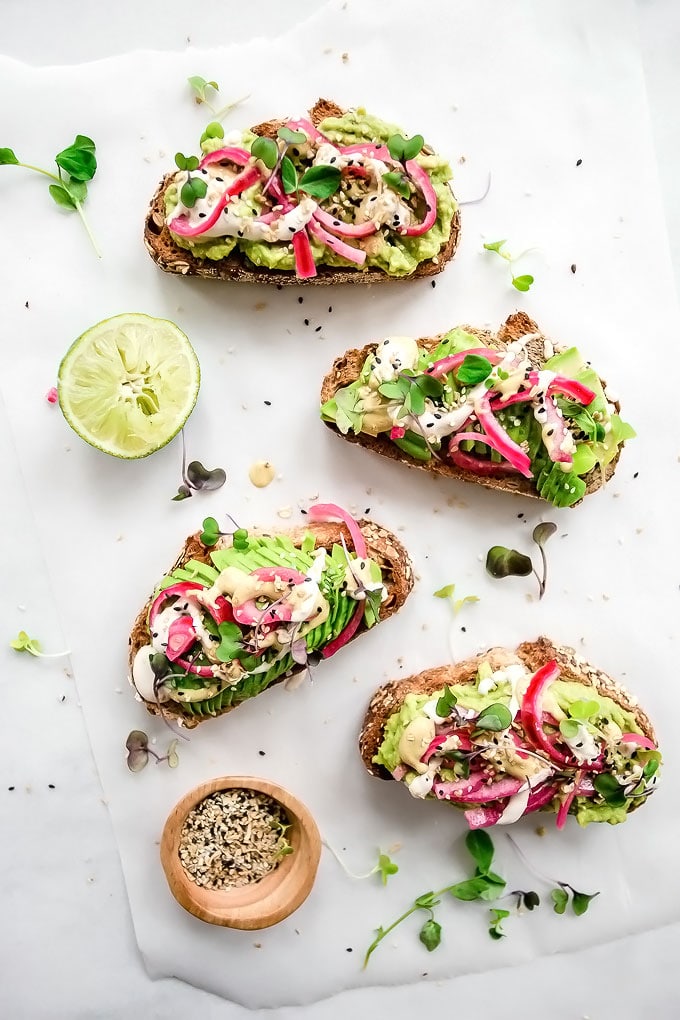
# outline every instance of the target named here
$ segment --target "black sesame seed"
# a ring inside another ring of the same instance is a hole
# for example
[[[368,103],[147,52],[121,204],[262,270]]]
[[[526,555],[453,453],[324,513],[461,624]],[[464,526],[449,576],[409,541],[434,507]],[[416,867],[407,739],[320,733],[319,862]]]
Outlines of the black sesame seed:
[[[435,288],[436,286],[436,281],[434,280],[432,280],[431,283],[432,288]]]
[[[462,632],[466,632],[466,628],[465,626],[461,626],[461,630]]]
[[[56,788],[55,785],[50,783],[49,785],[48,783],[48,788],[50,789],[54,789]]]
[[[304,319],[304,324],[305,326],[309,326],[310,322],[311,321],[307,318]]]
[[[307,510],[303,509],[301,509],[300,512],[305,515],[307,515]]]
[[[271,401],[267,400],[264,400],[264,404],[267,406],[271,406]]]
[[[350,953],[354,951],[353,950],[352,947],[347,947],[346,950],[346,952]]]
[[[240,230],[238,232],[238,236],[241,237],[245,236],[244,235],[244,231]]]
[[[261,750],[258,752],[260,756],[265,756],[265,751]]]
[[[302,298],[304,297],[300,296],[298,298],[298,303],[301,304],[302,304],[304,299]]]
[[[315,328],[315,332],[320,332],[322,328],[322,326],[320,325]]]
[[[8,787],[8,791],[14,791],[15,787],[16,786],[12,786],[14,785]]]
[[[520,513],[516,516],[520,519],[522,519],[524,517],[524,513]]]
[[[364,512],[366,515],[370,514],[370,507],[368,508],[366,508]]]
[[[577,167],[581,165],[582,163],[582,159],[580,158],[576,161],[576,165]]]
[[[433,422],[429,422],[426,427],[428,428],[432,428],[434,424]]]
[[[295,156],[299,156],[300,154],[300,150],[297,148],[293,148],[293,150],[292,151]]]
[[[207,175],[207,170],[203,168],[201,168],[200,172],[205,175]]]
[[[276,286],[277,290],[281,290],[283,289],[283,285],[281,284],[277,284]]]
[[[331,157],[329,162],[332,164],[336,162],[337,157]]]
[[[329,306],[328,311],[330,313],[332,313],[332,306]]]
[[[576,264],[572,264],[570,268],[573,275],[574,274],[576,273]]]
[[[634,479],[637,479],[639,472],[636,471],[633,476]]]
[[[337,227],[341,225],[339,220],[334,220],[333,223],[333,225]]]
[[[205,217],[205,213],[204,212],[200,212],[197,217],[201,220]]]

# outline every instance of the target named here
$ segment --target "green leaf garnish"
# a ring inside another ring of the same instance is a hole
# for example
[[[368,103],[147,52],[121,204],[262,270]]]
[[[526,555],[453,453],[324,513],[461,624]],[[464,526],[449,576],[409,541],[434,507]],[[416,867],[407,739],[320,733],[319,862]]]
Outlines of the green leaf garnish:
[[[486,876],[481,876],[460,882],[448,887],[447,891],[457,899],[465,901],[471,901],[484,898],[484,894],[488,892],[490,886],[494,884],[489,882]]]
[[[203,522],[203,529],[200,536],[200,540],[203,545],[210,548],[216,544],[221,534],[220,528],[216,519],[212,517],[206,517]]]
[[[411,188],[408,179],[404,173],[398,172],[390,172],[382,174],[382,180],[390,189],[394,191],[402,197],[406,199],[410,198],[411,192]]]
[[[442,695],[438,698],[435,711],[438,716],[443,719],[449,718],[457,702],[457,697],[450,686],[446,686]]]
[[[580,916],[586,912],[591,901],[600,894],[598,892],[590,895],[572,890],[572,908],[575,915]]]
[[[477,355],[466,355],[456,374],[456,379],[462,384],[466,386],[475,385],[485,380],[490,374],[492,370],[492,366],[490,361],[486,357]]]
[[[514,275],[512,278],[512,284],[519,292],[525,292],[529,290],[534,281],[534,277],[528,274],[515,277]]]
[[[398,865],[394,863],[388,855],[381,853],[380,852],[377,867],[377,872],[380,874],[383,886],[387,884],[388,878],[398,872]]]
[[[501,252],[502,247],[506,244],[506,240],[504,239],[494,242],[483,243],[483,248],[488,251],[492,251],[500,255],[508,260],[509,256]]]
[[[501,546],[495,546],[488,550],[486,561],[486,570],[494,578],[504,578],[510,576],[527,576],[532,573],[533,566],[530,558],[516,550]]]
[[[560,720],[559,729],[561,734],[568,739],[573,739],[578,735],[580,724],[577,720],[573,719]]]
[[[554,912],[558,914],[564,914],[569,900],[568,892],[561,887],[552,889],[551,895],[554,905]]]
[[[435,597],[442,599],[446,599],[450,598],[454,595],[455,589],[455,584],[448,584],[433,593]]]
[[[11,148],[0,148],[0,165],[20,165],[20,162],[14,152]]]
[[[623,788],[612,774],[608,773],[600,773],[593,776],[593,785],[598,794],[600,794],[607,804],[616,807],[625,805],[626,801],[626,797]]]
[[[48,189],[51,196],[56,204],[65,208],[76,209],[76,204],[64,187],[60,185],[51,184]]]
[[[474,723],[477,730],[489,730],[495,732],[499,732],[507,729],[512,723],[512,717],[508,708],[503,704],[499,703],[488,706],[482,710]]]
[[[599,703],[593,700],[577,700],[569,707],[569,714],[573,719],[585,722],[596,716],[600,708]]]
[[[308,140],[307,136],[304,132],[292,130],[285,126],[282,126],[277,133],[278,137],[289,145],[304,145]]]
[[[416,135],[409,139],[399,134],[390,137],[387,142],[387,146],[391,156],[394,160],[405,162],[414,158],[422,149],[424,142],[422,135]]]
[[[323,164],[318,164],[306,170],[300,179],[299,185],[300,189],[313,197],[323,200],[336,192],[340,186],[341,174],[339,167]]]
[[[501,928],[502,921],[510,915],[510,911],[503,909],[491,909],[490,912],[491,917],[489,929],[489,934],[494,940],[499,940],[505,937],[505,932]]]
[[[61,151],[55,158],[55,162],[75,180],[84,182],[92,179],[96,173],[97,165],[94,142],[85,136],[77,135],[74,144]]]
[[[25,651],[32,655],[37,656],[41,654],[41,646],[39,640],[30,638],[28,634],[22,630],[14,640],[10,641],[10,647],[17,651]]]
[[[441,925],[431,918],[424,924],[419,933],[419,938],[428,951],[432,951],[440,945],[441,939]]]
[[[216,93],[220,90],[216,81],[206,81],[202,76],[192,76],[187,79],[188,83],[195,94],[195,100],[197,104],[204,104],[213,109],[208,99],[208,88]]]
[[[277,163],[279,155],[279,151],[277,146],[273,139],[266,137],[257,136],[253,141],[251,147],[251,155],[263,162],[268,169],[273,170]]]
[[[242,639],[242,632],[236,623],[226,621],[218,625],[218,632],[222,642],[216,648],[215,653],[217,658],[222,662],[228,662],[238,657],[243,648]]]
[[[494,847],[490,836],[482,829],[468,831],[465,840],[465,846],[475,862],[480,874],[484,875],[489,872],[494,855]]]
[[[237,529],[233,535],[233,548],[239,551],[245,551],[249,549],[248,534],[247,529]]]
[[[298,189],[298,175],[294,164],[288,156],[283,156],[281,163],[281,175],[284,192],[289,195]],[[302,181],[299,185],[302,186]]]

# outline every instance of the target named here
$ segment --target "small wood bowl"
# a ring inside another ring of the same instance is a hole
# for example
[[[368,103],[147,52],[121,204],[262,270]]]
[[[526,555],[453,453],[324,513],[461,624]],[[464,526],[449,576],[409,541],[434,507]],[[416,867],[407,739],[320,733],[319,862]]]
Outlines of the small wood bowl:
[[[257,930],[272,926],[287,917],[301,905],[310,893],[315,879],[321,852],[320,836],[315,821],[306,807],[284,788],[268,780],[246,776],[226,776],[203,783],[185,795],[172,810],[164,827],[160,848],[161,861],[171,892],[180,905],[193,915],[208,923],[245,930]],[[260,880],[233,889],[215,890],[198,886],[187,874],[179,859],[179,846],[181,831],[187,816],[194,807],[214,792],[240,788],[262,793],[279,802],[287,813],[291,826],[285,834],[294,852],[286,855],[277,866]]]

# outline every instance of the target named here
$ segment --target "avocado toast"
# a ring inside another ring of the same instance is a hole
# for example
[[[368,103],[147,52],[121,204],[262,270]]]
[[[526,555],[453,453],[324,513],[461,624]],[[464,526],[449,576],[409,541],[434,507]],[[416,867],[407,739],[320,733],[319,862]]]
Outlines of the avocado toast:
[[[594,668],[571,649],[542,638],[522,644],[514,652],[500,647],[452,666],[439,667],[379,688],[370,702],[359,739],[360,752],[366,768],[374,776],[402,781],[414,797],[443,800],[462,809],[471,828],[511,823],[537,810],[557,813],[556,826],[562,829],[570,813],[582,826],[594,821],[616,824],[644,802],[653,790],[661,757],[651,723],[634,698],[606,673]]]
[[[231,710],[275,683],[303,672],[310,663],[332,656],[351,639],[394,614],[403,604],[413,585],[413,570],[406,551],[391,532],[366,519],[357,522],[333,503],[309,508],[306,527],[284,533],[237,530],[233,535],[222,535],[212,547],[204,544],[199,533],[189,538],[174,565],[137,616],[131,632],[129,654],[130,682],[151,713],[173,718],[188,727]]]
[[[346,439],[389,458],[440,475],[475,482],[486,487],[538,497],[559,507],[573,506],[605,484],[614,472],[624,441],[636,433],[619,416],[620,406],[576,347],[559,351],[524,312],[511,315],[497,334],[466,325],[432,338],[391,337],[348,352],[337,359],[321,385],[321,416],[328,427]]]
[[[284,284],[372,283],[438,274],[455,253],[460,225],[458,208],[448,182],[452,174],[447,162],[425,146],[421,135],[407,140],[396,127],[358,110],[344,111],[331,101],[319,99],[306,118],[266,122],[244,132],[231,132],[226,140],[220,124],[210,124],[201,140],[201,158],[179,155],[177,171],[166,176],[154,195],[145,221],[144,238],[148,252],[160,268],[168,272],[234,281]]]

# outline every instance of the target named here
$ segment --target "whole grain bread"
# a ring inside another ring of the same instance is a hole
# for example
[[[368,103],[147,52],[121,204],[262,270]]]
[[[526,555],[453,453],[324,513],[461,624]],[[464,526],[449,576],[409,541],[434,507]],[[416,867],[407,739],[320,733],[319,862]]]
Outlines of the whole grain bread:
[[[448,240],[434,258],[421,262],[413,273],[406,277],[395,277],[375,267],[357,269],[319,265],[315,278],[300,280],[293,270],[278,270],[259,267],[250,262],[245,254],[236,251],[221,260],[197,259],[190,251],[177,245],[165,223],[165,190],[175,177],[174,172],[164,176],[151,201],[144,223],[144,243],[152,259],[163,271],[175,274],[241,282],[285,285],[328,285],[342,283],[355,283],[370,284],[432,276],[441,272],[454,255],[458,244],[460,229],[460,210],[455,211]],[[344,111],[334,103],[325,99],[319,99],[309,112],[310,120],[316,126],[328,116],[342,116]],[[254,126],[251,130],[258,135],[274,138],[285,121],[273,120]]]
[[[368,555],[379,564],[389,597],[380,606],[380,620],[386,620],[402,607],[413,586],[414,580],[413,568],[406,549],[390,531],[369,520],[361,519],[358,523],[367,545]],[[352,539],[346,527],[340,523],[310,521],[308,525],[283,532],[278,529],[274,532],[251,529],[252,535],[266,535],[285,534],[299,547],[306,534],[313,534],[316,548],[324,547],[330,549],[343,538],[349,550],[353,549]],[[203,545],[199,533],[189,537],[168,573],[183,566],[191,559],[211,564],[210,553],[213,549],[228,548],[232,542],[231,536],[222,536],[215,547],[208,548]],[[153,600],[152,594],[137,615],[129,639],[129,681],[133,687],[132,666],[137,651],[152,641],[147,617]],[[166,701],[162,706],[162,715],[169,720],[175,720],[192,729],[207,717],[193,715],[178,702]],[[153,715],[161,714],[158,703],[143,701],[147,709]],[[279,683],[305,671],[303,666],[274,681]],[[352,640],[368,630],[363,620]],[[239,706],[233,705],[215,714],[221,715]]]
[[[373,775],[383,779],[392,779],[390,773],[384,767],[372,762],[384,738],[384,727],[391,716],[398,711],[408,693],[432,695],[447,685],[458,685],[473,682],[481,662],[488,661],[494,669],[520,660],[532,674],[555,658],[561,670],[560,679],[574,680],[593,687],[599,694],[610,698],[633,715],[641,731],[656,743],[653,727],[646,713],[640,708],[636,699],[608,674],[592,666],[571,648],[553,643],[549,638],[540,637],[533,641],[524,642],[513,652],[505,648],[494,647],[486,652],[456,664],[429,669],[417,675],[390,682],[380,687],[373,696],[367,709],[359,739],[359,748],[366,769]]]
[[[361,433],[342,434],[334,422],[325,421],[326,425],[341,438],[383,456],[434,475],[443,476],[476,483],[485,487],[540,498],[531,479],[518,475],[482,476],[447,461],[432,458],[429,462],[417,461],[410,457],[384,435],[375,437]],[[479,338],[480,345],[502,350],[511,341],[527,334],[539,334],[533,339],[529,340],[525,348],[529,359],[535,368],[545,363],[544,344],[550,340],[541,333],[536,323],[522,311],[509,316],[497,333],[467,325],[460,327]],[[367,357],[375,352],[378,342],[373,342],[360,349],[351,349],[335,360],[321,387],[321,404],[331,399],[338,390],[354,382],[359,376]],[[613,476],[620,454],[620,450],[603,472],[596,466],[585,478],[587,495],[601,488]],[[445,334],[417,339],[420,346],[429,351],[436,349]],[[617,413],[620,406],[615,402]]]

